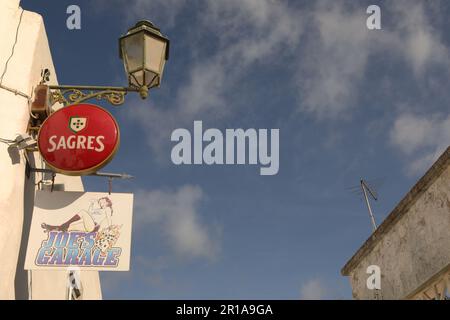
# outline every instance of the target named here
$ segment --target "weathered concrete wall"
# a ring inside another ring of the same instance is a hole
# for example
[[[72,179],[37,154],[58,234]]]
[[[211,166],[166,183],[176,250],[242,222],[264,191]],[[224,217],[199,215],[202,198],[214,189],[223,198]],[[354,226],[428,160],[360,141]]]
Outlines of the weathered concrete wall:
[[[22,153],[17,152],[13,154],[9,152],[7,144],[0,143],[0,172],[2,173],[0,185],[0,299],[26,299],[31,297],[35,299],[66,299],[67,275],[65,271],[58,272],[52,271],[34,271],[29,273],[23,270],[24,257],[33,207],[36,180],[25,178],[25,160]],[[23,11],[19,6],[19,0],[0,0],[0,76],[9,58],[8,68],[3,78],[2,84],[31,96],[34,86],[39,83],[41,69],[48,68],[51,72],[51,83],[57,83],[56,75],[53,64],[42,17],[34,12]],[[28,99],[0,88],[0,138],[14,139],[17,134],[26,132],[29,116]],[[101,293],[98,272],[82,272],[81,276],[84,288],[84,299],[101,299]],[[57,175],[56,183],[63,185],[65,190],[79,191],[84,189],[80,178]],[[35,162],[36,167],[41,167],[41,162],[38,157]],[[14,54],[10,57],[14,47]]]
[[[354,299],[374,299],[374,291],[367,289],[366,283],[368,276],[365,271],[369,265],[378,265],[381,269],[381,293],[382,299],[404,299],[438,272],[450,265],[450,167],[448,166],[431,185],[423,192],[406,212],[384,233],[379,236],[379,240],[358,262],[350,272],[350,278]]]

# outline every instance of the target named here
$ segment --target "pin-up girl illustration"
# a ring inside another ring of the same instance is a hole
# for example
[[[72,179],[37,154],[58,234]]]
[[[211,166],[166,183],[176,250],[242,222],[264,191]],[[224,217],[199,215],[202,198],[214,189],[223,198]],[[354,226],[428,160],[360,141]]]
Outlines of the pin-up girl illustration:
[[[97,200],[91,200],[88,210],[82,210],[60,225],[50,225],[42,222],[41,227],[46,231],[60,231],[64,232],[69,231],[94,232],[111,227],[112,223],[112,217],[113,213],[112,202],[108,197],[103,197]]]

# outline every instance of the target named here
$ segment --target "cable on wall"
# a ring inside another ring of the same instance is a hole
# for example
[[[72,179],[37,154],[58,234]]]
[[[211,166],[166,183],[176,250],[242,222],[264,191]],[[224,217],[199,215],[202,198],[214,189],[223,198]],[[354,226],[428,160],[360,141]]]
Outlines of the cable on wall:
[[[19,31],[22,20],[24,10],[23,8],[20,14],[19,21],[16,30],[14,43],[12,47],[11,53],[6,62],[2,73],[0,77],[0,88],[13,93],[16,95],[22,96],[28,100],[29,104],[31,100],[31,96],[18,90],[11,88],[7,86],[3,85],[3,80],[6,73],[7,72],[9,63],[13,56],[14,56],[15,50],[18,40]]]
[[[5,74],[6,74],[9,62],[13,56],[15,51],[15,47],[17,43],[18,39],[18,35],[24,11],[24,9],[22,9],[20,16],[18,25],[17,25],[15,37],[15,41],[12,47],[11,53],[6,62],[5,65],[4,69],[1,76],[0,77],[0,85],[2,85],[3,79]]]
[[[24,9],[22,9],[19,19],[19,22],[17,26],[15,35],[15,39],[14,43],[12,47],[11,53],[6,62],[1,76],[0,77],[0,88],[15,94],[23,97],[27,99],[28,103],[29,113],[32,118],[37,119],[38,117],[34,115],[31,111],[31,107],[30,104],[32,97],[29,95],[25,93],[7,86],[3,85],[3,80],[8,68],[8,65],[13,56],[15,52],[15,48],[17,44],[19,31],[22,20]]]

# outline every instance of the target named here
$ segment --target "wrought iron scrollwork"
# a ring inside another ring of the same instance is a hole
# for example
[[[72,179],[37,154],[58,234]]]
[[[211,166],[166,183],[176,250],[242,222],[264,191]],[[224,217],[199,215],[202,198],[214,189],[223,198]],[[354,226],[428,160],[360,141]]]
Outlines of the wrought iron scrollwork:
[[[96,98],[98,100],[105,100],[114,106],[118,106],[123,104],[125,100],[125,95],[129,92],[138,92],[142,95],[142,88],[132,87],[121,87],[99,86],[85,86],[53,85],[48,85],[50,92],[50,107],[56,103],[60,103],[66,106],[80,103],[90,99]],[[47,68],[41,71],[41,84],[47,85],[47,83],[50,79],[50,72]]]
[[[85,89],[70,88],[66,89],[56,89],[51,92],[51,104],[60,103],[66,106],[83,102],[87,100],[95,98],[98,100],[105,100],[115,106],[118,106],[123,104],[125,100],[126,90],[103,89]]]

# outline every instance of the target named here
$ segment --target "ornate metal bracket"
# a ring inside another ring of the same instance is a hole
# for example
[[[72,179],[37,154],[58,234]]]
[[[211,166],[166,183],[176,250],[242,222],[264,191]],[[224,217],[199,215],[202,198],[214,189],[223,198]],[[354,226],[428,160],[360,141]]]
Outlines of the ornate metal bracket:
[[[50,107],[56,103],[60,103],[66,106],[80,103],[93,98],[100,100],[104,99],[113,105],[118,106],[123,104],[125,100],[125,95],[129,92],[139,92],[141,95],[146,93],[144,88],[128,87],[95,86],[86,86],[56,85],[46,85],[50,78],[50,71],[44,68],[41,72],[41,77],[40,86],[48,86],[49,91],[49,105]]]
[[[125,95],[129,92],[139,92],[139,88],[127,87],[114,87],[92,86],[61,86],[49,85],[50,93],[50,105],[53,105],[58,102],[66,106],[80,103],[93,98],[100,100],[104,99],[113,105],[118,106],[123,104],[125,100]]]

